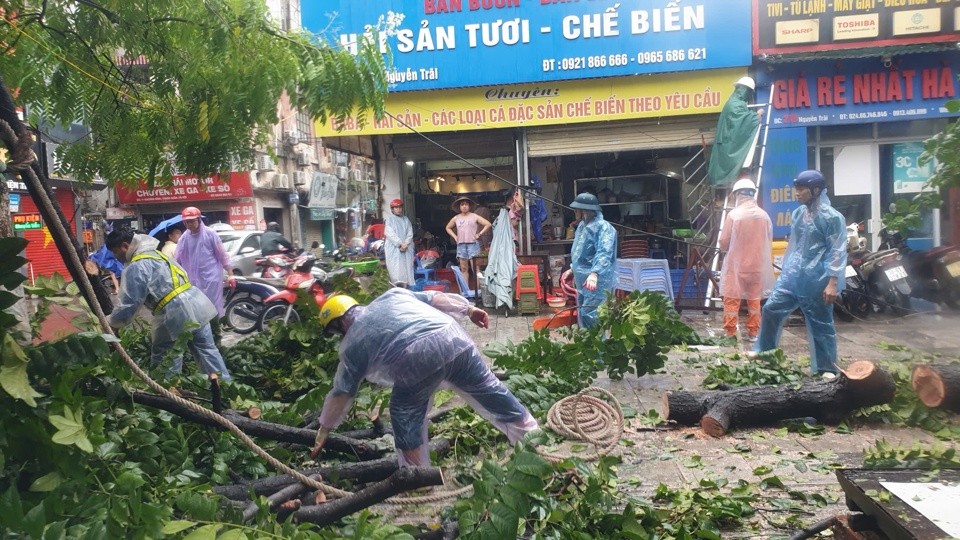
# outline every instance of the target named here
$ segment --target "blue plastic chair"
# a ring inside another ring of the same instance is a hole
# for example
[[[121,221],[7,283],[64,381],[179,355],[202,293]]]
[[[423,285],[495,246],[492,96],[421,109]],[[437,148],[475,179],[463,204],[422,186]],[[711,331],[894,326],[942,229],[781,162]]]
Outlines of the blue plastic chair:
[[[415,271],[414,271],[416,280],[418,280],[422,277],[426,281],[435,281],[435,269],[430,269],[424,268],[418,256],[415,256]]]
[[[459,287],[461,296],[470,299],[474,299],[477,295],[477,291],[470,290],[468,284],[463,275],[461,269],[457,266],[453,266],[451,269],[455,275],[458,286]]]

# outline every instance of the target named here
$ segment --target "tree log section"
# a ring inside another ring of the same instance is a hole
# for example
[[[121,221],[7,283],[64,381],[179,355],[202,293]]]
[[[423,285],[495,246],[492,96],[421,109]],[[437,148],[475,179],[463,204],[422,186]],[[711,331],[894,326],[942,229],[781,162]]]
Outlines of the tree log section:
[[[891,376],[870,361],[857,361],[852,364],[835,379],[830,381],[811,381],[802,385],[758,386],[715,392],[666,392],[663,396],[666,418],[684,425],[699,424],[705,432],[714,437],[722,436],[730,427],[766,425],[788,418],[813,417],[825,423],[837,423],[855,409],[892,401],[896,387]]]
[[[304,475],[320,474],[327,482],[342,480],[353,481],[359,483],[367,483],[381,481],[400,469],[395,454],[379,459],[355,463],[347,463],[311,469],[301,470]],[[254,480],[248,483],[214,487],[213,491],[221,496],[234,500],[248,500],[251,489],[255,496],[272,494],[285,487],[296,483],[295,479],[287,475],[280,475]],[[430,442],[431,451],[442,457],[449,453],[450,447],[449,441],[445,439],[437,439]]]
[[[930,408],[942,408],[952,411],[960,412],[960,363],[950,365],[919,365],[914,368],[912,375],[912,386],[921,401]]]
[[[301,483],[295,483],[288,486],[267,497],[270,510],[275,510],[282,504],[300,496],[311,488]],[[254,518],[260,507],[254,502],[250,502],[245,508],[243,512],[243,521],[246,522]],[[322,477],[318,474],[310,475],[313,480],[322,481]]]
[[[440,469],[429,467],[402,467],[388,478],[362,490],[352,495],[323,504],[301,508],[294,515],[294,521],[299,522],[309,522],[323,526],[331,524],[341,518],[378,503],[398,494],[423,487],[435,485],[442,485],[443,481]]]
[[[312,447],[315,441],[316,431],[257,420],[244,416],[244,411],[226,410],[221,414],[248,435],[274,440],[280,442],[294,443]],[[215,427],[220,427],[214,420],[189,409],[165,397],[141,391],[134,391],[130,393],[134,402],[140,404],[168,411],[186,420]],[[363,441],[330,434],[323,449],[354,456],[362,460],[376,459],[382,456],[385,452]]]

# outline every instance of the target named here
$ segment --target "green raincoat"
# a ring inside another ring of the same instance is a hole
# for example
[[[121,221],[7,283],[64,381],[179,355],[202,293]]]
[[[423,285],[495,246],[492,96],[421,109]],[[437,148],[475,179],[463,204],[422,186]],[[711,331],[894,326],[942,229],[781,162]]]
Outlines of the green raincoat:
[[[745,86],[737,85],[733,93],[722,109],[717,125],[715,141],[708,165],[708,176],[710,183],[716,185],[729,183],[735,180],[749,152],[754,145],[754,137],[759,127],[760,119],[757,112],[747,107],[753,91]]]

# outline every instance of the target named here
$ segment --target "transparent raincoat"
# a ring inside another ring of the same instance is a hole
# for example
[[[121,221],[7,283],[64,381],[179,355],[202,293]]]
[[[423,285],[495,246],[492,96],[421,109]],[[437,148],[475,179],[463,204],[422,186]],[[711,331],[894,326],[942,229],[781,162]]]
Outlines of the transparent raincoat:
[[[385,256],[388,273],[392,282],[401,282],[411,285],[415,282],[413,267],[414,263],[413,228],[411,222],[406,216],[397,216],[392,213],[385,217]],[[407,243],[407,251],[400,251],[400,243]]]
[[[429,464],[426,414],[434,394],[441,386],[452,389],[514,442],[538,426],[527,410],[489,370],[469,336],[449,314],[466,315],[470,306],[466,299],[458,295],[433,292],[416,293],[397,287],[385,293],[368,306],[356,306],[344,316],[350,318],[349,328],[340,345],[340,360],[331,391],[327,394],[319,421],[322,426],[331,429],[341,423],[363,379],[393,388],[390,410],[397,449],[405,451],[416,450],[420,464]],[[413,465],[398,451],[401,465]]]
[[[616,256],[617,234],[612,225],[604,220],[602,213],[598,211],[591,221],[581,220],[576,230],[571,253],[571,265],[577,289],[578,323],[582,327],[592,327],[598,323],[598,308],[606,299],[606,294],[614,289],[616,274]],[[587,291],[583,284],[591,273],[597,273],[597,288],[593,291]]]
[[[720,291],[725,298],[737,298],[749,300],[756,300],[769,296],[774,283],[772,260],[772,224],[768,214],[759,207],[752,196],[738,195],[737,206],[727,215],[719,241],[721,250],[725,251],[720,277]]]

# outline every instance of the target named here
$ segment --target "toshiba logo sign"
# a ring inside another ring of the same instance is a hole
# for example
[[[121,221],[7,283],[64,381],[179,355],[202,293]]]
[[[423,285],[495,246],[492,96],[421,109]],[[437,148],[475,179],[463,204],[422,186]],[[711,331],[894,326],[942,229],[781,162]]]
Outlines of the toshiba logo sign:
[[[857,39],[862,39],[877,38],[879,35],[879,14],[870,14],[847,16],[835,17],[833,24],[833,37],[834,41]]]
[[[815,43],[819,41],[819,21],[815,19],[804,20],[782,21],[776,23],[775,34],[775,44],[782,45],[808,43]]]

